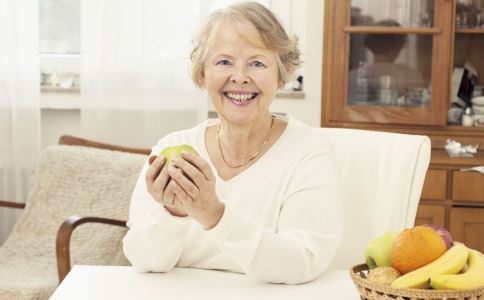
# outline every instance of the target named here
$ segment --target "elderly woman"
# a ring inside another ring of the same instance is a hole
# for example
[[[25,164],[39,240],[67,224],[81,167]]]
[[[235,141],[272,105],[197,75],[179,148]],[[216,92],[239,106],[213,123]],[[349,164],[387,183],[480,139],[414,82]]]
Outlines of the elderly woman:
[[[153,147],[151,156],[142,171],[132,196],[128,226],[129,230],[124,239],[124,253],[138,272],[166,272],[176,266],[209,269],[219,269],[242,273],[267,282],[295,284],[314,280],[328,267],[338,248],[342,233],[342,211],[336,179],[333,153],[329,140],[318,131],[291,117],[272,116],[269,109],[276,93],[299,64],[299,52],[296,39],[290,39],[275,16],[263,6],[255,3],[243,3],[212,13],[199,35],[191,56],[193,79],[197,85],[206,90],[219,117],[217,121],[207,121],[191,129],[173,133],[164,137]],[[167,163],[160,152],[164,147],[189,143],[200,155],[184,152],[181,158]]]

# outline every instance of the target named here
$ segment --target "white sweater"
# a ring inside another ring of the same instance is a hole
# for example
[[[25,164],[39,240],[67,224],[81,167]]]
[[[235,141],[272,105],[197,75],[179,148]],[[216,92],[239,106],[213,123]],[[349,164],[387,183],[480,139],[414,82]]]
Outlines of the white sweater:
[[[205,128],[211,124],[207,121],[191,129],[170,134],[161,139],[151,151],[155,155],[165,147],[180,144],[190,144],[209,163],[216,178],[216,191],[220,201],[224,202],[225,208],[223,216],[215,227],[207,231],[193,219],[172,216],[158,203],[154,201],[147,191],[145,180],[146,164],[142,170],[132,196],[128,225],[129,229],[123,241],[124,253],[138,272],[166,272],[176,266],[209,269],[220,269],[243,273],[267,282],[295,284],[313,280],[326,269],[337,251],[342,235],[343,217],[342,208],[335,171],[333,151],[329,141],[321,132],[290,117],[288,125],[279,140],[249,168],[235,177],[227,181],[220,179],[208,156],[204,141]]]

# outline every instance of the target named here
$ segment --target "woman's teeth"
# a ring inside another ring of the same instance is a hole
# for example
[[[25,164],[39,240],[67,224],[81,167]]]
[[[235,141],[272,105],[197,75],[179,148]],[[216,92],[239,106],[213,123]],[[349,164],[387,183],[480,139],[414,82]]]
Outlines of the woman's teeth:
[[[256,97],[257,93],[240,94],[226,93],[225,94],[226,96],[232,100],[234,100],[240,102],[246,102]]]

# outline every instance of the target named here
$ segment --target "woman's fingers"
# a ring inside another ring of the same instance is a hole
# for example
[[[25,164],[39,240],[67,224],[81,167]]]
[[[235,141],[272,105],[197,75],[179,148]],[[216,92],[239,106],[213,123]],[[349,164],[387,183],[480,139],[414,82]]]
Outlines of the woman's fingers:
[[[188,194],[176,181],[171,181],[169,185],[173,190],[175,194],[176,202],[180,204],[183,207],[188,205],[193,202],[191,197]]]
[[[203,179],[203,175],[194,167],[185,161],[179,163],[183,165],[180,170],[174,164],[170,164],[167,169],[168,169],[168,173],[172,179],[171,183],[176,183],[192,198],[196,198],[197,194],[198,194],[199,190],[198,186],[202,184],[201,179]],[[187,175],[183,174],[182,168]],[[186,177],[190,177],[190,179]]]
[[[169,176],[167,169],[167,165],[163,166],[157,177],[153,183],[152,190],[154,194],[158,196],[159,197],[156,198],[161,200],[167,185],[170,180],[170,174]]]
[[[148,191],[154,200],[165,206],[168,211],[175,216],[184,217],[188,215],[183,207],[185,202],[174,192],[178,189],[178,194],[184,195],[184,200],[189,197],[181,192],[182,188],[172,179],[168,172],[168,167],[165,158],[162,156],[150,156],[148,159],[148,163],[149,167],[146,173],[145,178],[147,185]],[[186,177],[185,179],[193,185]],[[168,184],[173,181],[172,185]]]
[[[173,186],[169,184],[164,190],[162,198],[162,204],[166,205],[170,207],[174,207],[175,205],[175,192]]]
[[[199,156],[191,153],[187,151],[183,151],[182,154],[182,158],[188,162],[192,165],[202,173],[206,180],[212,181],[215,179],[211,169],[207,161],[206,161]]]
[[[188,216],[188,214],[184,207],[184,200],[180,199],[177,193],[177,190],[182,189],[172,179],[165,189],[164,201],[163,199],[162,203],[166,210],[172,215],[180,217],[184,217]]]
[[[150,190],[155,180],[156,180],[160,173],[165,163],[165,158],[162,156],[150,156],[148,160],[149,165],[150,165],[145,175],[145,179],[147,184],[148,190]]]
[[[152,156],[149,156],[148,162],[151,167],[151,164],[155,161],[158,156],[154,155],[150,155]]]
[[[169,192],[165,191],[166,186],[170,178],[168,174],[165,162],[165,158],[162,156],[152,156],[147,160],[150,165],[147,171],[145,177],[148,191],[155,200],[159,202],[164,204],[165,202],[173,206],[173,191]]]

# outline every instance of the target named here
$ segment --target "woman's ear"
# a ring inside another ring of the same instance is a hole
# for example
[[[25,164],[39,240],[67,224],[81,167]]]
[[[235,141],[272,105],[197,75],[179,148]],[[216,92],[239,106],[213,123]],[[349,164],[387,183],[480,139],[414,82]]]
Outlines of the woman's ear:
[[[284,87],[285,83],[280,79],[278,81],[278,89],[280,90]]]
[[[290,63],[283,63],[282,66],[284,69],[285,75],[286,80],[289,80],[293,75],[294,70],[295,69],[291,68]],[[283,78],[284,76],[282,73],[282,71],[280,68],[278,76],[279,74],[278,85],[279,89],[282,89],[287,82],[284,82]]]
[[[287,63],[283,64],[286,74],[287,78],[291,78],[294,74],[295,69],[293,67],[289,62],[285,62]]]
[[[206,88],[205,83],[205,79],[204,72],[202,71],[199,76],[199,84],[202,89],[205,89]]]

